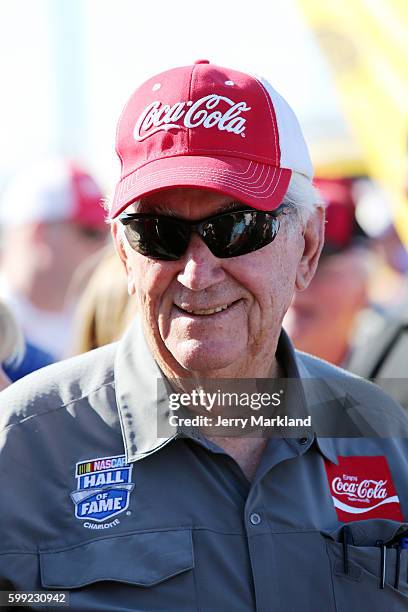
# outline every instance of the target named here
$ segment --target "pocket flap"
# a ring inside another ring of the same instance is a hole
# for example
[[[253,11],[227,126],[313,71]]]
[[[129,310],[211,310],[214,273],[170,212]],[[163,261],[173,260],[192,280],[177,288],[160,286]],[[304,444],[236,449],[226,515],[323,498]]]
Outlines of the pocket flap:
[[[61,588],[65,589],[78,588],[98,581],[118,581],[146,587],[154,585],[194,567],[194,562],[191,529],[139,533],[97,540],[65,549],[40,551],[40,563],[42,586],[49,588]]]
[[[408,523],[402,523],[387,519],[370,519],[346,523],[351,535],[351,540],[350,544],[357,546],[375,546],[378,539],[385,543],[389,543],[408,534]],[[343,542],[343,533],[345,525],[342,525],[332,532],[323,531],[322,534],[327,537],[336,542]]]

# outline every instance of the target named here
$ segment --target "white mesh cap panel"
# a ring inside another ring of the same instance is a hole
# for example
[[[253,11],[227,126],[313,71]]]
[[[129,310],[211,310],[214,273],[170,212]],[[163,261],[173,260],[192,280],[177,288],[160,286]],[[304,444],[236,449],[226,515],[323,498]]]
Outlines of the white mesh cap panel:
[[[257,76],[257,80],[263,85],[270,97],[275,111],[278,126],[280,143],[281,157],[281,167],[290,169],[300,173],[311,179],[313,178],[313,167],[308,149],[302,133],[301,127],[295,114],[287,102],[270,84],[270,83],[261,77]]]

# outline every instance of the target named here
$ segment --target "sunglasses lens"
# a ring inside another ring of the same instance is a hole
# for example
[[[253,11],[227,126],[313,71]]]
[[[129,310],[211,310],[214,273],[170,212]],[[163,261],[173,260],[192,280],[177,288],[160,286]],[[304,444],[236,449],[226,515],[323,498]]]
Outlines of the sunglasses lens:
[[[240,211],[228,213],[221,215],[203,223],[201,235],[207,245],[215,256],[221,258],[228,258],[243,255],[257,250],[272,242],[276,236],[279,228],[279,220],[275,217],[265,212],[253,210],[254,211]]]
[[[187,248],[190,236],[189,228],[172,217],[150,217],[133,219],[125,224],[125,234],[131,247],[141,254],[155,259],[166,260],[177,260],[183,255]]]
[[[240,256],[260,249],[273,241],[279,229],[279,219],[271,213],[254,210],[238,210],[238,211],[222,213],[204,221],[192,224],[179,219],[168,216],[129,216],[122,220],[125,228],[125,233],[130,246],[143,255],[155,259],[176,261],[187,251],[192,231],[197,231],[213,254],[219,258],[228,258]]]

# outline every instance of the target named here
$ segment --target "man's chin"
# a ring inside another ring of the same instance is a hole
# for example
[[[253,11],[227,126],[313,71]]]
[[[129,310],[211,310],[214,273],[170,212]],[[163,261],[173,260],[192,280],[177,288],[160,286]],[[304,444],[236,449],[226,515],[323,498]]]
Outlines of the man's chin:
[[[168,349],[172,354],[175,360],[179,363],[181,367],[190,372],[204,372],[220,371],[232,367],[236,361],[238,356],[233,354],[230,347],[224,346],[220,343],[212,341],[199,341],[191,339],[187,341],[173,344],[166,344]]]

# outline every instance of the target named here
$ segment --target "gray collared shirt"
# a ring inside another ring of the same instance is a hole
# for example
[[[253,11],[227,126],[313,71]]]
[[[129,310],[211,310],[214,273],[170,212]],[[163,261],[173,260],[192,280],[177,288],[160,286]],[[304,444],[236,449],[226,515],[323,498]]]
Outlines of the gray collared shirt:
[[[322,609],[326,611],[407,610],[408,601],[408,550],[389,545],[384,552],[379,542],[396,543],[408,529],[408,420],[400,407],[374,386],[310,356],[295,352],[283,331],[277,356],[290,379],[320,379],[323,383],[304,393],[305,408],[320,418],[325,398],[325,423],[351,417],[353,424],[370,426],[371,437],[335,436],[328,434],[270,438],[252,483],[248,482],[235,460],[195,429],[157,437],[157,421],[167,412],[156,409],[165,401],[157,391],[162,375],[148,350],[139,326],[134,324],[121,342],[48,367],[20,381],[0,394],[0,588],[16,590],[69,590],[72,611],[126,610],[176,612],[248,611],[273,612]],[[339,389],[350,388],[347,401],[339,400]]]

